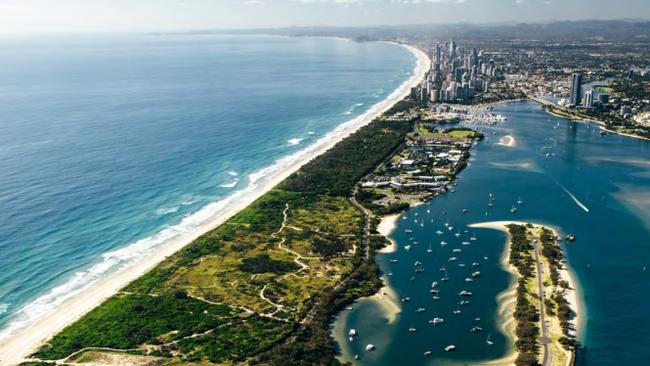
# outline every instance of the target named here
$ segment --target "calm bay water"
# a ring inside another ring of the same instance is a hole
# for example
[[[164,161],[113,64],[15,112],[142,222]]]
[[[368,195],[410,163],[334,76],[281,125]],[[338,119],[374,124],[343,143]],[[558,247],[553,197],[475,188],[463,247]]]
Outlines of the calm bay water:
[[[395,253],[378,255],[378,260],[390,284],[401,298],[410,297],[393,323],[387,324],[380,307],[373,301],[363,300],[341,315],[333,330],[339,335],[341,350],[348,359],[360,354],[360,364],[377,365],[465,365],[500,358],[513,348],[502,331],[503,318],[498,315],[497,296],[507,288],[511,279],[500,263],[506,240],[505,234],[487,229],[471,229],[466,226],[478,222],[504,220],[532,221],[556,227],[562,232],[576,234],[576,242],[565,245],[568,261],[577,279],[582,304],[579,337],[584,346],[578,353],[578,365],[643,365],[650,359],[650,349],[644,346],[650,343],[650,319],[647,315],[650,306],[650,143],[616,135],[601,136],[594,125],[569,121],[548,115],[534,102],[520,102],[495,107],[495,111],[506,115],[509,120],[497,126],[485,128],[487,138],[473,149],[470,166],[459,175],[455,192],[438,197],[429,203],[410,209],[402,215],[392,236],[401,247]],[[432,281],[440,281],[443,266],[447,268],[450,281],[440,283],[440,300],[433,300],[429,292]],[[469,304],[459,307],[458,292],[464,289],[473,292]],[[499,139],[508,134],[512,135],[518,144],[512,147],[498,145]],[[355,328],[360,334],[352,344],[346,340],[349,328]],[[463,281],[476,269],[483,275],[473,283]],[[414,261],[422,262],[426,272],[414,274]],[[403,249],[411,237],[418,242],[408,253]],[[489,192],[497,199],[495,207],[488,209],[487,204]],[[435,317],[444,318],[445,323],[434,326],[427,322]],[[509,210],[520,197],[523,202],[514,215]],[[469,245],[461,245],[473,232],[478,239]],[[454,353],[446,353],[444,347],[450,344],[458,346]],[[364,348],[369,342],[377,346],[374,352],[365,352]],[[474,325],[484,327],[484,333],[469,332]],[[450,232],[445,229],[445,220],[456,228]],[[492,346],[487,346],[486,337],[491,333]],[[451,256],[458,256],[458,262],[448,262]],[[457,228],[461,230],[461,238],[455,238]],[[441,237],[436,234],[437,229],[446,232]],[[480,262],[480,267],[472,268],[472,262]],[[453,254],[453,248],[461,248],[462,252]],[[445,248],[439,245],[443,240],[449,243]],[[418,307],[426,308],[425,312],[415,312]],[[451,313],[457,308],[462,312],[458,315]],[[430,243],[434,252],[426,253]],[[428,358],[424,354],[427,350],[433,353]]]
[[[252,187],[259,178],[270,172],[274,162],[304,148],[342,123],[358,115],[386,97],[413,73],[416,57],[400,46],[382,43],[357,43],[331,39],[289,38],[258,36],[192,36],[120,36],[84,38],[6,39],[0,41],[0,254],[0,328],[12,327],[31,320],[48,311],[95,280],[154,250],[161,242],[196,226],[208,215],[201,208]]]

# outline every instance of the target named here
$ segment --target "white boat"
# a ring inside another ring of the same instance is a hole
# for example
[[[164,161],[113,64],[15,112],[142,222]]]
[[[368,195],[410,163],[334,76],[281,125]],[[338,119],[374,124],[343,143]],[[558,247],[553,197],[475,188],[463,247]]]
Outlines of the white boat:
[[[406,245],[404,248],[407,252],[410,251],[411,247],[411,245]]]
[[[438,282],[437,281],[433,281],[431,287],[434,288],[438,286]]]
[[[490,340],[491,334],[492,333],[490,333],[487,338],[486,341],[487,344],[489,345],[493,345],[493,341]]]
[[[440,230],[437,230],[435,233],[438,235],[442,235],[444,233]]]
[[[462,251],[462,249],[458,248],[454,248],[452,251],[452,252],[457,253],[463,252]]]
[[[457,257],[450,257],[448,261],[450,262],[457,261]]]
[[[465,282],[474,282],[474,279],[470,277],[466,277],[465,280]]]
[[[471,332],[482,332],[483,330],[484,329],[478,326],[476,326],[470,329]]]
[[[416,328],[412,327],[410,327],[408,331],[411,332],[416,332]]]
[[[477,262],[473,262],[472,265],[473,267],[477,267],[481,264]]]
[[[454,345],[449,345],[445,347],[445,351],[450,352],[450,351],[454,351],[456,348],[456,346]]]
[[[517,208],[513,205],[510,210],[511,213],[515,213],[517,210]]]
[[[464,241],[463,240],[462,245],[466,245],[465,246],[472,244],[468,241]]]
[[[403,231],[406,233],[410,233],[414,232],[410,229],[407,229]]]
[[[417,309],[416,312],[418,313],[426,311],[426,308],[423,308],[421,307]]]
[[[459,292],[459,295],[462,296],[468,297],[472,296],[472,293],[469,291],[463,290]]]
[[[432,251],[431,244],[430,244],[428,249],[427,250],[428,253],[432,253]]]
[[[479,277],[481,276],[481,272],[479,271],[475,271],[477,272],[472,273],[472,277]]]
[[[425,351],[424,354],[424,356],[429,356],[433,353],[430,351]]]
[[[476,238],[475,234],[474,232],[470,238],[471,241],[475,241],[477,240],[477,236]]]
[[[368,344],[365,348],[366,351],[371,351],[375,349],[375,346],[372,344]]]
[[[453,312],[453,314],[457,315],[461,313],[461,310],[459,309],[455,309]]]
[[[445,241],[441,241],[440,244],[442,246],[446,246],[447,244],[447,242]]]
[[[356,329],[353,328],[349,330],[349,337],[353,337],[357,335]]]

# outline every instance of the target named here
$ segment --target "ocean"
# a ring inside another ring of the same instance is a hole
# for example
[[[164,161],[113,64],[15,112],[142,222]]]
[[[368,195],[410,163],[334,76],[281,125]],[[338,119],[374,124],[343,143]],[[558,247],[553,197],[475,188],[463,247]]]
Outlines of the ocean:
[[[563,244],[567,260],[577,282],[579,303],[578,337],[583,346],[577,353],[577,365],[645,365],[650,357],[649,317],[650,299],[650,142],[617,135],[602,135],[595,124],[570,121],[547,114],[535,102],[518,102],[494,106],[494,112],[507,116],[508,120],[495,126],[474,126],[485,130],[486,138],[472,149],[469,165],[458,177],[453,193],[442,195],[425,204],[410,209],[402,214],[392,235],[398,246],[396,253],[378,254],[377,259],[390,286],[396,291],[398,299],[410,297],[410,302],[401,303],[402,310],[390,324],[385,313],[376,301],[364,299],[339,315],[332,328],[343,357],[363,365],[459,365],[478,364],[499,359],[509,354],[514,346],[502,329],[506,319],[501,313],[498,299],[509,286],[512,279],[501,263],[506,243],[506,234],[494,230],[468,228],[471,223],[506,220],[529,221],[554,227],[564,234],[573,233],[577,241]],[[429,292],[432,281],[440,281],[443,265],[448,270],[449,282],[440,282],[440,300],[434,300]],[[458,293],[462,290],[472,291],[470,303],[460,308]],[[480,278],[470,283],[463,281],[476,269],[470,265],[479,262]],[[505,135],[512,135],[516,143],[510,147],[498,144]],[[359,334],[352,343],[347,340],[347,331],[354,327]],[[416,275],[413,265],[416,260],[421,262],[425,272]],[[435,317],[443,318],[446,322],[435,326],[427,322]],[[466,247],[460,243],[473,235],[478,239]],[[495,207],[487,208],[489,193],[495,197]],[[376,350],[367,353],[364,349],[367,343],[375,344]],[[456,352],[445,352],[444,347],[450,344],[457,346]],[[483,327],[483,333],[469,332],[473,326]],[[446,221],[455,228],[450,232],[443,226]],[[408,253],[402,247],[411,243],[413,247]],[[519,208],[514,214],[509,211],[513,204]],[[458,256],[458,262],[448,262],[451,256]],[[461,248],[462,252],[453,254],[453,248]],[[352,360],[355,354],[361,356],[359,361]],[[448,241],[448,246],[441,246],[440,241]],[[415,312],[420,307],[426,308],[425,312]],[[462,314],[453,314],[454,309],[460,309]],[[444,232],[443,236],[436,235],[437,229]],[[493,345],[486,344],[488,334]],[[458,229],[462,238],[454,237]],[[408,241],[412,236],[417,245]],[[432,253],[426,252],[431,244]]]
[[[413,74],[416,57],[403,47],[386,43],[359,43],[336,39],[260,36],[176,35],[112,35],[7,39],[0,40],[0,254],[0,337],[41,317],[98,280],[155,251],[162,244],[205,223],[227,203],[252,191],[259,180],[283,167],[292,157],[348,120],[358,117],[388,96]]]

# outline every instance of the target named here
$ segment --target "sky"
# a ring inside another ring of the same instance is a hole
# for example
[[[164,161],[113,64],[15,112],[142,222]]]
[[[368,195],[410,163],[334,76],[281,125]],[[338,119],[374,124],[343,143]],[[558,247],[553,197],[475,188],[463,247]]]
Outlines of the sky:
[[[0,34],[169,31],[299,26],[354,26],[453,23],[465,22],[476,23],[530,22],[558,20],[603,19],[619,19],[623,18],[650,19],[650,0],[0,0]]]

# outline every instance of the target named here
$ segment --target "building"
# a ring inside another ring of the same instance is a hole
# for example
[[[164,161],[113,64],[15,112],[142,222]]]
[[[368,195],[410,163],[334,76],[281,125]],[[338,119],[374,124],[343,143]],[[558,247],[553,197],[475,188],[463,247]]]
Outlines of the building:
[[[582,103],[582,105],[586,108],[592,108],[594,105],[594,100],[595,92],[593,89],[589,89],[584,93],[584,97]]]
[[[581,91],[582,75],[578,73],[573,73],[571,79],[571,88],[570,105],[575,106],[580,105],[582,96]]]

